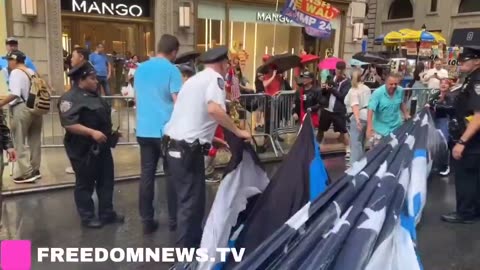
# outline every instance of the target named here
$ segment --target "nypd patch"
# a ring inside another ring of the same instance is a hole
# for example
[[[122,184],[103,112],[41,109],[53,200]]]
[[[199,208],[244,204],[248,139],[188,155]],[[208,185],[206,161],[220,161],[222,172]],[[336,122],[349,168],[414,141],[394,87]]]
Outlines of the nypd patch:
[[[475,86],[474,84],[474,89],[477,95],[480,95],[480,84],[476,84]]]
[[[60,110],[63,114],[64,113],[68,111],[72,108],[72,102],[63,100],[63,102],[62,100],[60,104],[59,108],[60,106]]]
[[[224,90],[225,86],[225,81],[221,78],[217,78],[218,85],[221,90]]]

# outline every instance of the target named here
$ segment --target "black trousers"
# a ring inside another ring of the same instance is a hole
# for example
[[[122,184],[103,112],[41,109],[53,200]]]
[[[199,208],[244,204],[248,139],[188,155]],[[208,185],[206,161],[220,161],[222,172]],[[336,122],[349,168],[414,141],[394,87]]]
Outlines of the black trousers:
[[[139,193],[139,209],[141,218],[144,223],[152,222],[154,218],[154,209],[153,204],[155,192],[155,176],[158,163],[162,155],[162,139],[158,138],[147,138],[137,137],[137,140],[140,146],[141,170]],[[167,182],[167,201],[169,217],[169,222],[171,226],[176,225],[176,217],[177,213],[176,204],[176,195],[174,187]]]
[[[170,147],[167,152],[167,161],[169,173],[168,180],[170,184],[174,185],[177,197],[178,216],[178,221],[176,247],[198,248],[200,244],[202,233],[202,226],[205,210],[206,191],[205,190],[205,172],[204,155],[200,152],[181,151],[183,150]]]
[[[107,219],[116,215],[113,206],[114,171],[114,165],[111,151],[109,148],[103,150],[97,155],[89,154],[89,156],[83,159],[70,159],[71,164],[74,171],[76,180],[75,183],[74,196],[77,210],[83,222],[93,219],[95,216],[95,209],[92,195],[95,188],[98,197],[99,207],[99,219]]]
[[[454,160],[455,178],[457,209],[457,213],[463,217],[467,218],[471,218],[480,213],[480,154],[465,154],[461,160]]]

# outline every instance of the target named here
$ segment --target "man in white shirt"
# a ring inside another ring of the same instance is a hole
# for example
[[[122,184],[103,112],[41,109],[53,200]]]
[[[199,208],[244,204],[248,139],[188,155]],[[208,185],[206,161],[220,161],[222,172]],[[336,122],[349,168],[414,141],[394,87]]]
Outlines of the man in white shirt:
[[[441,79],[445,79],[449,77],[448,71],[447,70],[442,68],[442,60],[437,59],[436,61],[435,59],[435,66],[434,68],[427,71],[423,76],[423,82],[427,84],[429,89],[439,89],[440,87],[440,83]]]
[[[15,50],[8,53],[6,57],[11,71],[9,78],[9,87],[10,93],[5,99],[0,101],[0,107],[10,104],[11,113],[11,128],[13,135],[13,139],[18,156],[18,160],[13,173],[14,183],[28,183],[33,182],[40,178],[41,144],[42,116],[33,114],[26,105],[30,92],[31,82],[30,77],[36,73],[25,65],[26,58],[25,53]],[[27,140],[29,148],[26,147]]]

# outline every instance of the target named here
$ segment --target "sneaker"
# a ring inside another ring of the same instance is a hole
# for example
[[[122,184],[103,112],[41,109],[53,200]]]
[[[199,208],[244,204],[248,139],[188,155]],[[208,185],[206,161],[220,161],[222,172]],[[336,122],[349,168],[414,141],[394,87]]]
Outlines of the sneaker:
[[[72,167],[67,167],[65,170],[66,173],[69,174],[74,174],[74,171]]]
[[[33,175],[34,174],[35,177],[36,175],[37,179],[41,179],[42,177],[42,176],[39,170],[35,170],[37,171],[34,171]]]
[[[442,171],[438,173],[442,176],[448,176],[450,173],[450,168],[448,165],[447,168],[443,171]]]
[[[14,183],[20,184],[27,183],[31,183],[35,182],[38,178],[37,177],[33,172],[31,175],[25,177],[21,177],[13,179]]]

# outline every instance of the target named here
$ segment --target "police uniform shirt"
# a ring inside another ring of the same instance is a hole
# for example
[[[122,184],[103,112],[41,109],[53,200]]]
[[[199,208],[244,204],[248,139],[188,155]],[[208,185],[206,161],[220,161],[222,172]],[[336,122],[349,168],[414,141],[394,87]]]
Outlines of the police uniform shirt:
[[[100,131],[108,136],[112,133],[111,112],[110,107],[105,100],[93,92],[86,91],[74,86],[71,91],[65,93],[60,99],[58,105],[61,123],[63,127],[80,124],[89,128]],[[67,131],[65,135],[64,143],[68,156],[73,159],[80,159],[85,157],[90,149],[91,146],[96,143],[92,138],[71,133]]]
[[[226,108],[225,103],[226,99],[225,88],[225,82],[222,76],[211,68],[206,68],[189,79],[183,86],[177,98],[171,118],[164,128],[164,133],[173,139],[179,141],[184,140],[189,143],[193,142],[197,139],[203,144],[212,142],[215,131],[218,125],[216,121],[209,116],[207,108],[209,102],[213,102],[218,104],[225,110]]]
[[[480,69],[478,69],[473,72],[470,75],[465,81],[464,88],[461,93],[457,96],[456,105],[457,119],[463,119],[463,120],[467,117],[472,115],[476,112],[480,112]],[[480,131],[467,142],[467,146],[465,148],[465,152],[480,154]]]

